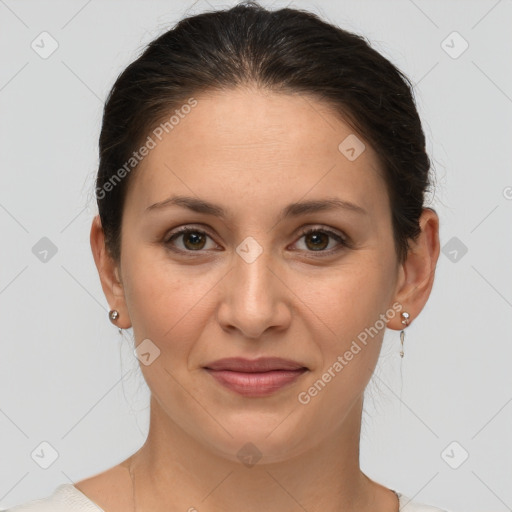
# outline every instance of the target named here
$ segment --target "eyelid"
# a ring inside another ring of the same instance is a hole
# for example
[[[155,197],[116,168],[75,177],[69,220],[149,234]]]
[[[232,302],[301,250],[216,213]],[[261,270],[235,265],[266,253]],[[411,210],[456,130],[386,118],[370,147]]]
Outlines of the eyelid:
[[[214,237],[204,225],[198,224],[197,225],[191,224],[180,226],[172,230],[164,239],[164,245],[180,253],[200,253],[204,251],[204,249],[199,250],[195,251],[188,251],[174,247],[171,243],[172,239],[179,237],[181,235],[186,234],[190,232],[197,232],[205,235],[212,239],[216,245],[218,245]]]
[[[209,228],[204,225],[200,224],[186,224],[172,229],[170,233],[168,231],[166,239],[168,240],[173,237],[173,236],[191,231],[195,231],[204,233],[213,238],[213,235],[210,233]]]
[[[298,237],[292,245],[298,242],[304,236],[312,232],[323,232],[338,242],[338,246],[329,250],[309,251],[304,251],[308,253],[317,253],[321,255],[330,255],[344,248],[351,248],[351,240],[343,233],[326,226],[320,225],[307,225],[309,226],[299,228],[295,236]],[[164,244],[177,252],[184,253],[202,253],[205,249],[200,249],[196,251],[179,249],[172,246],[170,242],[174,237],[191,232],[198,232],[208,236],[218,245],[213,236],[205,226],[201,224],[188,224],[186,225],[180,226],[171,231],[173,232],[165,237]]]
[[[313,254],[315,253],[327,255],[330,255],[344,248],[351,248],[352,246],[351,242],[347,235],[332,228],[326,226],[320,225],[313,225],[313,226],[302,228],[301,227],[298,234],[299,236],[298,241],[304,236],[312,232],[321,232],[327,234],[331,238],[335,239],[338,243],[338,246],[328,250],[310,251],[305,252]]]

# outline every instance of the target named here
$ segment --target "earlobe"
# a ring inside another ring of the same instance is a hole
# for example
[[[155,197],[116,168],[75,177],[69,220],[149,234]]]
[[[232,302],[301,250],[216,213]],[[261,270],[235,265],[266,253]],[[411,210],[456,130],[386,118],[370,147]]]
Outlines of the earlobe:
[[[440,250],[439,243],[439,219],[436,212],[430,208],[424,208],[419,221],[421,232],[416,241],[410,241],[410,246],[406,260],[402,265],[400,270],[399,287],[394,299],[402,306],[402,311],[406,311],[409,315],[409,324],[418,316],[425,305],[430,295],[434,280],[435,271]],[[388,327],[399,331],[403,327],[398,316],[389,322]]]

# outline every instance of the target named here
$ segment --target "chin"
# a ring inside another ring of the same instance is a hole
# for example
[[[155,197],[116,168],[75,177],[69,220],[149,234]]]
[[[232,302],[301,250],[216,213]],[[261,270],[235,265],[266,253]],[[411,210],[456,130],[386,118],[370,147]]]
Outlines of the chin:
[[[305,432],[296,421],[286,418],[286,414],[281,414],[277,416],[269,415],[267,421],[262,420],[262,413],[255,412],[253,416],[244,413],[237,421],[223,421],[222,424],[229,433],[222,429],[215,432],[210,432],[211,436],[203,432],[203,440],[208,444],[208,448],[219,456],[227,460],[244,464],[248,466],[278,463],[288,460],[312,448],[314,443],[309,440],[316,438],[313,434]]]

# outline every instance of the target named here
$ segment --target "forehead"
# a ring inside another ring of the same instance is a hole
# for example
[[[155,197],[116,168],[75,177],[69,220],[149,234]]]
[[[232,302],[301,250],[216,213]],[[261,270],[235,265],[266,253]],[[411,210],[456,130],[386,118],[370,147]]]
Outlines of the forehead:
[[[142,209],[152,202],[161,200],[177,187],[197,195],[220,195],[241,193],[254,200],[272,197],[278,193],[300,197],[311,191],[333,192],[333,188],[363,203],[368,202],[364,197],[373,192],[383,194],[382,179],[376,156],[371,146],[334,112],[330,106],[304,94],[278,93],[259,89],[237,88],[198,95],[182,105],[195,105],[170,112],[161,125],[150,134],[154,146],[141,161],[132,179],[130,190],[137,206]]]

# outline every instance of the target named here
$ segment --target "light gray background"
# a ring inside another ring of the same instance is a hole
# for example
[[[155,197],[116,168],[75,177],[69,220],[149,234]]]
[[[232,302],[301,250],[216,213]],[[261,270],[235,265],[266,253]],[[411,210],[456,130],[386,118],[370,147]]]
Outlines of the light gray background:
[[[144,1],[26,1],[0,0],[0,45],[2,56],[0,74],[0,227],[1,231],[0,278],[1,349],[0,354],[0,508],[49,495],[58,484],[80,480],[117,464],[141,446],[147,433],[148,392],[130,348],[130,331],[122,339],[107,318],[107,308],[89,246],[89,229],[96,207],[91,195],[97,163],[97,146],[103,102],[118,73],[135,58],[144,45],[186,14],[210,9],[208,2]],[[460,512],[512,510],[512,376],[511,372],[512,264],[512,71],[512,1],[315,1],[296,1],[290,5],[308,9],[345,28],[362,34],[412,79],[437,178],[433,203],[441,218],[441,245],[451,243],[440,258],[432,296],[424,311],[407,330],[405,358],[400,366],[398,331],[387,331],[378,369],[368,389],[361,448],[362,469],[372,478],[419,501]],[[49,58],[43,59],[30,46],[43,30],[49,32],[60,46]],[[45,441],[51,444],[60,456],[47,470],[40,467],[30,456]],[[48,237],[58,250],[43,263],[32,251],[42,237]],[[454,30],[470,45],[457,59],[444,51],[460,52],[463,42]],[[278,8],[287,2],[261,2]],[[236,2],[210,3],[228,7]]]

